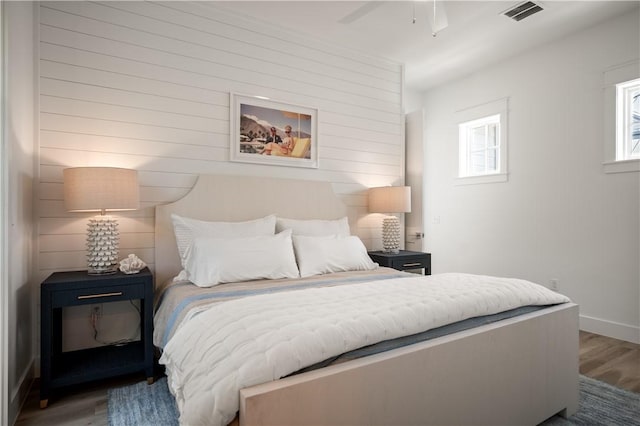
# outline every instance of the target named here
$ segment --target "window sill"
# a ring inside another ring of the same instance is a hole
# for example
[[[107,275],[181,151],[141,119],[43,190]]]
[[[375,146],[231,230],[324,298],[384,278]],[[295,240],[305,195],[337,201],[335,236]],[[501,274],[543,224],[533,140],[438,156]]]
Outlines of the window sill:
[[[458,177],[455,182],[455,185],[466,185],[481,184],[496,183],[507,182],[508,178],[508,173],[500,173],[498,174],[484,175],[478,176]]]
[[[617,173],[636,172],[640,172],[640,159],[634,159],[630,160],[626,160],[605,162],[603,164],[603,169],[604,173]]]

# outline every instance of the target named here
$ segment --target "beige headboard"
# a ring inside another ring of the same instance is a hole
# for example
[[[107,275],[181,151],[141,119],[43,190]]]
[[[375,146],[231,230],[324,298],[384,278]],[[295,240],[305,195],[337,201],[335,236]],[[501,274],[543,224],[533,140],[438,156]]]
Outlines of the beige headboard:
[[[169,204],[157,206],[155,216],[155,281],[157,286],[178,274],[181,267],[171,220],[171,213],[202,220],[217,221],[243,221],[259,218],[271,214],[294,219],[336,219],[347,215],[347,208],[334,194],[331,183],[327,182],[308,181],[260,177],[221,175],[201,175],[190,192],[181,199]]]

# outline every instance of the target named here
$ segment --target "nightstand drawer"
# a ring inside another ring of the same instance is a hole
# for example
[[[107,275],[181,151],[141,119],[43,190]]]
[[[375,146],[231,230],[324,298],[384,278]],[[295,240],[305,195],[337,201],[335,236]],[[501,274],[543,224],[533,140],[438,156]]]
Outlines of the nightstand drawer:
[[[131,285],[111,286],[107,288],[84,288],[71,290],[57,291],[52,292],[52,307],[59,307],[88,304],[114,302],[124,300],[144,299],[144,295],[145,287],[144,283]]]
[[[388,267],[398,270],[404,270],[423,269],[425,275],[431,275],[431,254],[429,253],[401,250],[397,253],[391,253],[379,251],[369,251],[368,253],[371,259],[381,266]]]
[[[426,257],[423,259],[409,259],[411,260],[404,259],[396,260],[392,260],[391,265],[392,268],[400,270],[410,269],[414,269],[429,268],[429,263]]]

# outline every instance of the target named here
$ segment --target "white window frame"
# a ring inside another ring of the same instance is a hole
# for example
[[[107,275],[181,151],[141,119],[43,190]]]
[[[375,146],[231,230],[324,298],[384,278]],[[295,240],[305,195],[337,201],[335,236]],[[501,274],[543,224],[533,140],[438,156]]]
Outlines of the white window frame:
[[[624,142],[617,137],[621,132],[618,118],[624,113],[619,111],[618,107],[621,101],[618,96],[618,87],[624,87],[625,83],[640,79],[640,61],[635,60],[623,64],[612,67],[607,70],[603,73],[604,92],[603,144],[604,160],[602,164],[604,173],[615,173],[640,172],[640,159],[634,158],[625,158],[624,154]]]
[[[473,177],[491,175],[500,173],[500,160],[501,156],[500,135],[500,113],[490,116],[459,124],[459,177]],[[474,150],[472,140],[474,129],[483,128],[485,135],[485,143],[483,148]],[[484,170],[480,172],[474,171],[472,157],[477,152],[484,152]],[[489,137],[488,133],[490,125],[496,125],[496,144],[491,146],[487,145]],[[496,162],[495,169],[488,169],[488,153],[495,150]]]
[[[640,160],[640,153],[634,155],[630,152],[632,143],[631,133],[632,123],[632,112],[631,99],[632,94],[640,92],[640,78],[622,83],[616,84],[616,161],[635,160]]]
[[[504,98],[456,111],[456,115],[458,126],[458,170],[456,182],[457,185],[477,184],[506,182],[508,178],[507,160],[508,156],[508,98]],[[496,163],[497,170],[480,174],[471,172],[469,159],[470,151],[469,129],[485,126],[492,123],[498,123]]]

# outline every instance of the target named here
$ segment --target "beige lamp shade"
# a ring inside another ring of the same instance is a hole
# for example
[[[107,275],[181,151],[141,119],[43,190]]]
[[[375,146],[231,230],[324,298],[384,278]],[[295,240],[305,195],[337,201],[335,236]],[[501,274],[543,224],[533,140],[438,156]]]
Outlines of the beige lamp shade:
[[[64,198],[66,210],[73,212],[94,211],[111,211],[134,210],[139,208],[139,191],[137,171],[129,169],[108,167],[78,167],[76,168],[68,168],[63,170],[64,184]]]
[[[78,167],[63,169],[65,206],[68,211],[77,212],[100,211],[101,215],[90,219],[87,228],[87,270],[89,275],[111,274],[117,272],[119,255],[119,235],[117,218],[105,215],[105,211],[113,211],[134,210],[139,208],[139,192],[137,171],[123,168],[101,167]]]
[[[407,186],[389,186],[383,187],[370,188],[368,192],[369,212],[376,213],[407,213],[411,212],[411,188]]]

